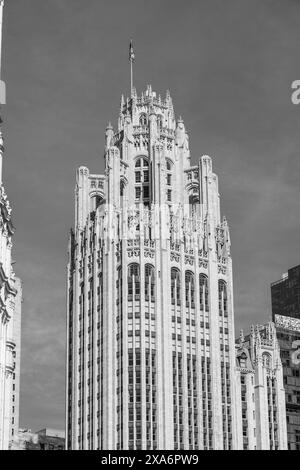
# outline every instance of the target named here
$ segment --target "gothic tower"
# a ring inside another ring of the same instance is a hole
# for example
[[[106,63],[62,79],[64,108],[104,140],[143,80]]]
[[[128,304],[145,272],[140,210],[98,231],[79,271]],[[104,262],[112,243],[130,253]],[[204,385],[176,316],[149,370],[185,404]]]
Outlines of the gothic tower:
[[[203,155],[196,164],[192,165],[188,137],[183,120],[175,118],[173,103],[168,91],[164,100],[149,87],[139,97],[133,87],[130,99],[121,100],[117,130],[108,124],[105,139],[105,175],[92,175],[86,167],[80,167],[77,173],[75,197],[75,228],[71,232],[69,243],[67,319],[68,340],[66,409],[67,449],[232,449],[237,447],[235,392],[235,345],[233,299],[229,228],[225,218],[221,218],[218,179],[212,168],[212,159]]]

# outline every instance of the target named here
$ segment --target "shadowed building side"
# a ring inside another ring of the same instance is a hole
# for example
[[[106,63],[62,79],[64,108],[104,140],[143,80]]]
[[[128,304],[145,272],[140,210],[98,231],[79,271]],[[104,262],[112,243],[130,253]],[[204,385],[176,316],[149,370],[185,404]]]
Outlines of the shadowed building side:
[[[288,270],[288,273],[284,273],[280,280],[271,284],[272,314],[276,327],[277,337],[279,342],[283,367],[287,422],[288,444],[289,450],[300,450],[300,266],[296,266]]]

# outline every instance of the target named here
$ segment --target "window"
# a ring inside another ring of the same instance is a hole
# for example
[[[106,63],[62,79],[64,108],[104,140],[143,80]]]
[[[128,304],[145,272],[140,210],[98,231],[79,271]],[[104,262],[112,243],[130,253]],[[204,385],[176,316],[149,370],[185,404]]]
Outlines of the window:
[[[151,265],[147,264],[145,267],[145,299],[147,302],[150,298],[152,303],[155,299],[155,278],[154,267]]]
[[[221,316],[228,317],[228,313],[227,296],[227,285],[225,281],[221,280],[220,279],[218,283],[219,289],[219,315]]]
[[[271,356],[269,354],[265,353],[263,355],[263,363],[264,367],[268,368],[269,369],[271,368],[272,364]]]
[[[140,200],[142,192],[141,194],[141,187],[136,187],[135,190],[135,198],[136,200]]]
[[[135,167],[135,198],[136,202],[142,201],[145,205],[149,205],[150,197],[149,171],[149,161],[145,158],[141,157],[136,160]]]
[[[241,368],[246,368],[247,362],[247,357],[246,353],[243,352],[240,357],[239,363]]]
[[[103,201],[102,197],[99,194],[95,194],[97,195],[92,196],[90,202],[90,208],[91,212],[96,211],[97,208],[101,205]]]
[[[194,274],[189,271],[187,271],[185,275],[185,288],[186,302],[186,306],[194,308],[194,299],[195,295],[194,288]]]
[[[172,268],[171,271],[171,300],[172,304],[175,304],[180,305],[180,290],[181,286],[180,273],[176,268]]]
[[[140,121],[140,126],[147,126],[148,122],[147,115],[144,113],[143,112],[140,116],[139,123]]]
[[[208,278],[205,274],[200,274],[199,276],[199,280],[200,300],[200,310],[210,311],[209,310],[209,297],[208,282]]]
[[[149,199],[149,186],[143,186],[143,198],[144,200]]]
[[[136,171],[135,174],[135,181],[136,183],[140,183],[141,181],[141,171]]]
[[[157,120],[157,127],[159,132],[161,132],[163,128],[163,119],[162,115],[158,115]]]
[[[123,197],[124,195],[125,184],[124,181],[121,180],[120,183],[120,196]]]
[[[168,159],[166,162],[166,176],[167,192],[166,197],[167,195],[167,202],[172,202],[172,189],[170,188],[172,185],[172,164]]]
[[[128,300],[133,300],[133,296],[135,296],[135,300],[139,300],[140,292],[140,269],[138,264],[135,263],[128,266]]]

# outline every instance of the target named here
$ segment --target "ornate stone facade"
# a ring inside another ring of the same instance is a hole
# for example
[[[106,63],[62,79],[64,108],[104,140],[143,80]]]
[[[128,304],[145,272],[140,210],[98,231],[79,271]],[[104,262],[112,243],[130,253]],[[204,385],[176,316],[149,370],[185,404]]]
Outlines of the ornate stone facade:
[[[21,305],[19,300],[21,296],[21,287],[20,280],[16,278],[13,270],[11,257],[12,241],[14,230],[11,220],[11,210],[3,185],[0,188],[0,449],[8,450],[12,439],[13,417],[18,420],[18,394],[14,388],[13,382],[19,384],[19,379],[20,369],[16,370],[16,355],[21,353],[17,348],[17,344],[20,346],[18,321],[16,315],[20,320],[21,310]],[[15,404],[13,401],[13,395],[15,398]]]
[[[237,374],[236,378],[238,421],[239,448],[246,450],[287,450],[287,437],[285,403],[285,397],[282,368],[279,345],[276,336],[276,330],[273,322],[265,326],[252,327],[249,335],[245,337],[242,332],[237,343]]]
[[[188,137],[183,120],[175,118],[172,100],[168,91],[164,100],[149,88],[140,97],[133,88],[131,99],[124,100],[122,96],[117,131],[110,125],[106,129],[105,156],[106,167],[104,175],[92,175],[85,166],[78,169],[75,196],[75,229],[71,231],[69,244],[67,326],[68,336],[66,409],[67,449],[233,449],[238,447],[237,427],[235,341],[229,228],[225,218],[221,218],[217,176],[213,171],[211,157],[203,156],[192,166]]]

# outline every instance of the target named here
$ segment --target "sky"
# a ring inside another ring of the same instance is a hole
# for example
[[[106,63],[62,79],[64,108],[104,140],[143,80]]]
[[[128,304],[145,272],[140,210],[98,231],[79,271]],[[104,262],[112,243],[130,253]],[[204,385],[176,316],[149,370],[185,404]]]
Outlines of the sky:
[[[236,328],[247,331],[252,323],[262,323],[270,319],[270,283],[277,280],[288,268],[300,263],[299,239],[300,107],[291,103],[291,83],[300,77],[300,1],[296,0],[125,0],[6,0],[3,41],[2,78],[7,84],[7,104],[2,110],[5,151],[3,174],[4,182],[13,210],[13,219],[16,230],[13,251],[16,272],[23,280],[21,392],[20,425],[36,431],[45,427],[64,429],[65,318],[65,284],[68,233],[74,222],[74,192],[76,167],[86,165],[96,174],[104,171],[104,132],[108,121],[117,122],[121,93],[128,94],[130,85],[128,54],[129,40],[133,38],[135,51],[134,82],[139,94],[149,84],[162,95],[170,88],[177,116],[182,115],[189,134],[193,163],[204,153],[212,157],[214,170],[219,176],[222,212],[228,219],[231,228]]]

